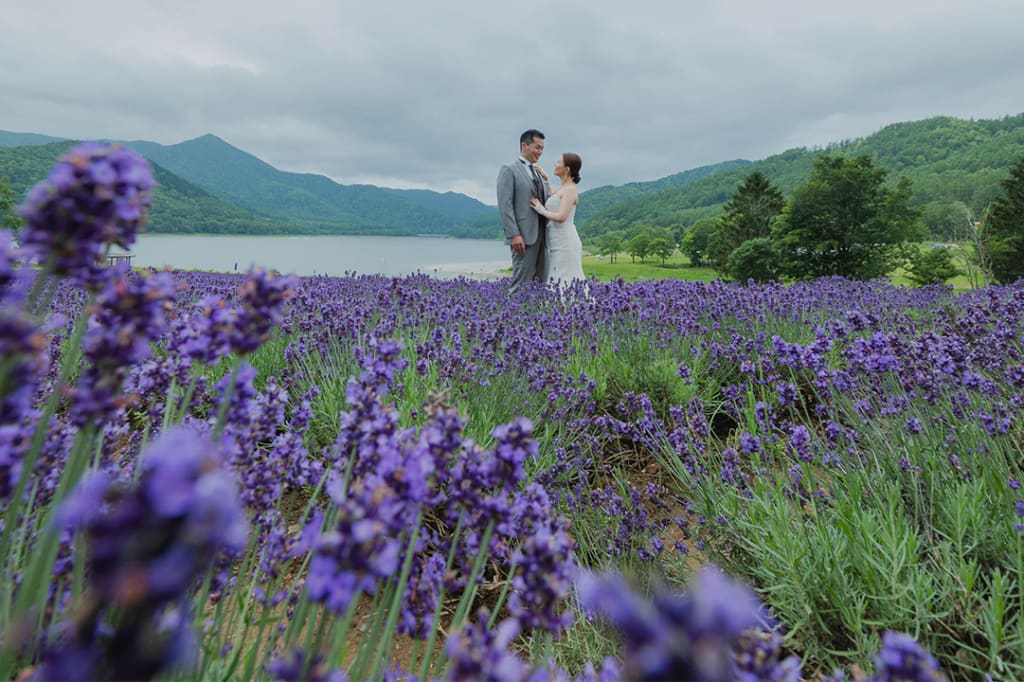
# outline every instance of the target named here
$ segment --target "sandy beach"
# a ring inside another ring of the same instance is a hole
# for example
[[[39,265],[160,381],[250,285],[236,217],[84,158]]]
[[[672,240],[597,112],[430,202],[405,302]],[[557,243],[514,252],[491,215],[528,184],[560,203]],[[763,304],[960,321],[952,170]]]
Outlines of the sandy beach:
[[[430,273],[445,278],[465,277],[470,279],[495,280],[510,276],[511,272],[511,262],[507,261],[490,261],[438,264],[424,268],[424,272]]]

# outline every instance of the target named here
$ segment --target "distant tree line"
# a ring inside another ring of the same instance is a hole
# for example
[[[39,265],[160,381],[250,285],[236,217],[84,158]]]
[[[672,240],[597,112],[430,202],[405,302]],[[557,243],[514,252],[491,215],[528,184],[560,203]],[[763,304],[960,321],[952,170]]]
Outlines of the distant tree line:
[[[881,277],[902,266],[911,280],[920,285],[948,280],[961,272],[946,244],[919,245],[931,235],[925,219],[929,209],[913,205],[913,180],[904,176],[889,182],[887,170],[876,165],[868,155],[849,157],[832,151],[816,156],[808,180],[794,188],[788,199],[761,171],[751,171],[734,190],[718,215],[702,218],[686,228],[640,224],[627,230],[606,232],[593,241],[598,251],[613,259],[622,252],[634,259],[659,258],[662,262],[678,248],[696,266],[710,266],[727,278],[740,281],[795,280],[831,276],[865,279]],[[1008,282],[1024,275],[1024,156],[1012,168],[982,220],[975,220],[965,204],[951,204],[947,236],[961,245],[963,258],[982,272],[985,281]]]
[[[891,125],[868,137],[836,143],[824,149],[792,149],[753,163],[735,164],[705,177],[693,178],[686,184],[638,197],[629,192],[617,193],[618,187],[603,191],[601,211],[583,214],[589,192],[583,194],[578,222],[584,243],[597,246],[600,235],[614,231],[629,235],[640,227],[675,229],[695,227],[701,220],[718,216],[738,185],[754,171],[759,171],[787,196],[809,179],[817,156],[824,154],[849,157],[867,156],[877,166],[913,182],[914,192],[908,205],[922,210],[921,219],[931,238],[950,242],[963,232],[969,216],[979,216],[1003,191],[1001,184],[1011,166],[1024,152],[1024,114],[1000,119],[971,121],[945,117]]]

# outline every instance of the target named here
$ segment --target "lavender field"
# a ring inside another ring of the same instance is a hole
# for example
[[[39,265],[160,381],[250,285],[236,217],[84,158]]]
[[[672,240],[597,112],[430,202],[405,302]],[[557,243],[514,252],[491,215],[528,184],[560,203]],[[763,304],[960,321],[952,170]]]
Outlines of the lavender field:
[[[1024,496],[1021,492],[1024,286],[992,286],[959,295],[944,287],[912,289],[843,280],[752,286],[674,281],[583,283],[563,292],[538,287],[509,296],[506,283],[410,277],[293,278],[258,270],[242,275],[117,270],[95,265],[105,245],[130,243],[144,216],[150,179],[142,161],[118,148],[89,145],[70,154],[27,201],[21,247],[0,233],[0,429],[2,675],[7,679],[576,680],[1020,679],[1024,674]]]

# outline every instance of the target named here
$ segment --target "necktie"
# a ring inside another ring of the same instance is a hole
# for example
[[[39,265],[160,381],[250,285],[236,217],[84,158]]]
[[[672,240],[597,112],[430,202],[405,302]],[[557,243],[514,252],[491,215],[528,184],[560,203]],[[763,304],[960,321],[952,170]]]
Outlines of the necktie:
[[[543,194],[542,184],[539,175],[533,165],[524,161],[526,163],[531,175],[535,194],[538,198],[542,198]]]

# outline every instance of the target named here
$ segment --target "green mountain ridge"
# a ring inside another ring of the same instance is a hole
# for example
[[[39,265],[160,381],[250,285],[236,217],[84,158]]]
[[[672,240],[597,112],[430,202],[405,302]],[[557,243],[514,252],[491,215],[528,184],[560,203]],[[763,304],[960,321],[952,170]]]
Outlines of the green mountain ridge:
[[[333,225],[343,230],[355,227],[379,227],[387,230],[442,234],[471,215],[489,210],[484,204],[463,195],[461,200],[452,200],[443,195],[425,190],[398,190],[366,185],[342,185],[323,175],[282,171],[213,135],[209,134],[170,146],[144,141],[130,141],[125,144],[152,160],[205,189],[212,194],[261,215]]]
[[[327,234],[444,234],[467,219],[494,209],[468,196],[452,192],[382,188],[370,185],[341,185],[323,175],[282,171],[211,134],[168,146],[143,140],[121,142],[144,156],[166,173],[179,179],[167,183],[181,189],[187,186],[196,190],[168,194],[169,203],[158,199],[164,192],[158,187],[153,200],[165,208],[162,214],[151,216],[150,230],[166,232],[266,233],[271,229],[284,233]],[[21,147],[44,147],[52,156],[43,169],[30,162],[39,172],[32,182],[42,179],[47,169],[74,141],[43,135],[0,131],[0,150]],[[226,220],[223,225],[206,218],[187,223],[179,219],[190,215],[189,203],[201,202],[212,210],[212,215]],[[15,190],[22,193],[27,189],[12,179]],[[0,171],[7,175],[22,175],[13,171]],[[50,149],[49,144],[64,145],[59,149]],[[210,198],[219,200],[219,204],[210,204]]]
[[[1010,167],[1024,155],[1024,113],[999,119],[967,120],[942,116],[911,122],[893,123],[866,137],[838,142],[819,149],[796,148],[758,161],[722,171],[681,186],[613,204],[579,223],[582,239],[592,240],[605,232],[636,229],[641,226],[677,228],[690,226],[699,219],[716,215],[740,183],[752,172],[761,171],[785,194],[808,179],[816,157],[824,152],[852,156],[867,155],[877,165],[888,170],[890,182],[904,175],[913,180],[914,192],[911,205],[922,206],[937,203],[961,202],[976,216],[980,216],[991,201],[1002,194],[1001,181],[1008,175]]]
[[[158,164],[151,162],[157,186],[153,193],[153,204],[148,214],[147,231],[158,233],[224,233],[273,234],[307,232],[301,226],[281,220],[261,218],[248,211],[211,195],[201,188],[168,171]],[[75,142],[63,140],[58,142],[12,147],[0,147],[0,177],[9,177],[13,191],[23,197],[31,187],[47,175],[55,160],[72,146]]]
[[[338,234],[443,234],[459,237],[499,239],[503,236],[496,208],[457,193],[383,188],[370,185],[341,185],[321,174],[284,172],[213,135],[206,135],[170,146],[144,141],[125,142],[160,168],[151,225],[152,231]],[[889,172],[890,182],[904,175],[914,180],[912,205],[929,207],[959,202],[976,217],[1002,192],[1000,183],[1024,152],[1024,113],[998,119],[966,120],[945,116],[891,124],[866,137],[836,142],[821,148],[795,148],[755,161],[738,159],[692,169],[654,180],[593,188],[582,192],[577,221],[582,239],[589,242],[608,231],[629,231],[645,226],[680,229],[718,213],[740,183],[754,170],[764,173],[784,194],[806,181],[818,154],[866,155]],[[9,175],[17,193],[44,176],[50,164],[72,143],[43,135],[0,131],[0,176]],[[28,166],[21,168],[10,158],[11,150],[25,149],[44,148],[49,157],[29,159],[27,152],[16,152]]]
[[[40,145],[61,141],[64,139],[35,133],[27,133],[6,131],[0,130],[0,147]]]

